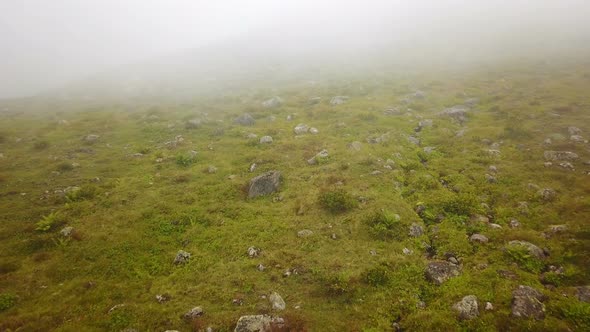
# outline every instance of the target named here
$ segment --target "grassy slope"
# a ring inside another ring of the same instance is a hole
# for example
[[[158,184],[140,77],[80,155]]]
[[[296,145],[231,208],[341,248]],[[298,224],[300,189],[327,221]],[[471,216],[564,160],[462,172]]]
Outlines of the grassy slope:
[[[387,330],[395,320],[409,330],[526,330],[559,330],[588,328],[588,305],[574,300],[572,288],[590,279],[589,256],[590,177],[579,160],[575,172],[543,167],[543,140],[553,133],[567,134],[567,126],[576,125],[590,137],[588,68],[571,67],[565,69],[491,70],[485,72],[408,77],[370,78],[343,83],[298,86],[276,91],[259,91],[243,97],[195,100],[193,104],[113,105],[63,112],[58,104],[47,112],[1,113],[0,172],[0,293],[15,296],[14,305],[0,313],[0,329],[79,331],[120,330],[128,327],[154,331],[212,326],[217,330],[231,330],[240,315],[272,312],[264,295],[277,290],[288,304],[283,313],[292,329],[327,330]],[[552,251],[545,264],[564,266],[566,272],[555,290],[544,289],[537,272],[520,268],[502,248],[512,239],[527,240]],[[413,208],[421,201],[434,213],[448,214],[443,223],[430,225],[425,235],[410,239],[405,228],[396,239],[385,239],[371,231],[365,220],[382,208],[400,215],[403,226],[415,222],[425,225]],[[545,321],[516,320],[510,317],[511,291],[520,284],[532,285],[549,296]],[[439,287],[429,284],[422,275],[427,262],[423,242],[434,244],[439,258],[449,251],[462,258],[463,274]],[[284,174],[280,194],[246,201],[244,187],[251,177],[274,168]],[[337,188],[367,199],[355,209],[338,215],[325,211],[318,202],[320,192]],[[495,309],[470,322],[459,322],[450,306],[469,293],[494,304]],[[442,109],[462,102],[468,96],[481,99],[465,126],[464,137],[454,137],[461,126],[435,114]],[[381,111],[400,102],[415,87],[426,91],[429,97],[406,105],[414,110],[411,115],[385,116]],[[436,152],[428,157],[406,139],[421,117],[434,119],[434,126],[421,131],[422,146],[437,146]],[[538,199],[528,183],[556,189],[559,198],[546,204]],[[576,151],[585,161],[590,158],[588,146],[565,141],[550,148]],[[489,214],[503,229],[497,230],[469,221],[470,214]],[[35,223],[53,211],[58,213],[57,223],[47,232],[35,231]],[[280,109],[262,110],[258,102],[277,93],[286,100]],[[200,304],[206,312],[197,322],[185,323],[179,315]],[[321,134],[296,137],[291,129],[299,122],[319,128]],[[248,111],[258,120],[253,128],[233,125],[232,118]],[[83,196],[66,199],[52,192],[70,186],[82,186]],[[196,162],[186,168],[176,164],[175,156],[197,150]],[[482,138],[502,143],[500,157],[487,156]],[[175,267],[172,262],[179,248],[192,253],[190,264]],[[264,146],[244,137],[248,132],[274,137],[274,143]],[[488,245],[471,245],[467,236],[477,231],[491,238]],[[543,234],[551,224],[568,224],[567,232],[546,238]],[[318,165],[308,166],[306,160],[325,148],[331,156]],[[332,95],[351,95],[349,103],[334,107],[327,103]],[[498,166],[498,183],[488,183],[484,177],[490,164]],[[65,225],[74,226],[76,235],[65,242],[58,232]],[[185,129],[185,120],[197,117],[206,121],[200,129]],[[389,132],[389,141],[378,144],[366,144],[366,137],[376,137]],[[186,140],[174,150],[163,145],[179,134]],[[250,259],[245,252],[252,245],[263,249],[261,257]],[[95,144],[84,144],[80,138],[92,132],[101,136]],[[496,270],[516,271],[520,280],[503,279]],[[157,304],[154,295],[164,293],[173,296],[169,303]],[[346,145],[358,139],[364,145],[359,153],[348,149]],[[80,163],[80,167],[55,173],[63,163]],[[320,105],[307,106],[308,97],[325,96]],[[301,228],[315,231],[309,239],[296,237]],[[529,201],[529,214],[518,212],[519,201]],[[520,219],[521,229],[508,228],[510,218]],[[397,162],[392,171],[383,167],[389,158]],[[299,274],[283,277],[284,270],[296,268]],[[213,175],[205,172],[209,164],[219,168]],[[92,148],[95,154],[75,152],[81,148]],[[259,164],[254,174],[247,171],[252,162]],[[402,255],[404,246],[413,250],[414,255]],[[268,268],[262,273],[255,268],[260,262]],[[125,306],[108,313],[110,308],[123,302]],[[478,203],[486,202],[492,211],[485,211]],[[243,299],[243,306],[232,304],[234,298]],[[415,306],[420,300],[427,304],[423,310]],[[140,151],[148,153],[142,157],[129,156]],[[286,121],[287,114],[295,114],[295,121]],[[377,276],[378,281],[368,282],[367,276]],[[66,125],[56,124],[60,118],[70,122]],[[461,211],[451,214],[452,203]],[[450,190],[440,184],[448,181]],[[272,201],[281,194],[283,201]]]

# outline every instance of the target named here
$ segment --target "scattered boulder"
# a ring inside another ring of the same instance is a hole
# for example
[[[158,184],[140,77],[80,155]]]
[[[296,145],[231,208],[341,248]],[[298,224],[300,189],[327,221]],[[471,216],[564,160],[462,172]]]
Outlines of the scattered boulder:
[[[362,143],[358,141],[354,141],[348,144],[348,148],[355,151],[360,151],[362,147]]]
[[[259,142],[261,143],[259,144],[269,144],[273,142],[273,138],[270,136],[263,136],[264,137],[261,137]]]
[[[89,134],[83,138],[84,141],[88,143],[93,143],[97,141],[100,137],[99,135],[91,134]]]
[[[580,301],[590,303],[590,286],[581,286],[576,288],[576,298]]]
[[[273,310],[284,310],[286,306],[286,304],[284,300],[282,298],[277,292],[273,292],[269,297],[269,301],[271,305]]]
[[[487,237],[481,234],[473,234],[472,236],[471,234],[470,240],[471,242],[486,243],[489,241]]]
[[[304,229],[297,232],[297,236],[301,238],[309,237],[309,236],[313,235],[313,231],[312,231],[308,229]]]
[[[191,320],[203,315],[203,309],[200,307],[194,307],[183,315],[183,318],[186,320]]]
[[[569,151],[545,151],[544,154],[544,158],[549,161],[574,161],[578,159],[579,157],[577,154]]]
[[[427,280],[437,285],[440,285],[446,281],[452,278],[460,275],[460,267],[452,263],[445,261],[436,261],[428,263],[425,273]]]
[[[185,264],[189,262],[191,255],[191,254],[183,250],[179,250],[174,260],[174,264],[178,265],[183,264]]]
[[[540,189],[537,193],[537,196],[541,198],[544,201],[551,201],[555,199],[557,195],[556,191],[550,188],[542,188],[544,189]]]
[[[255,120],[250,114],[246,113],[243,114],[234,119],[234,123],[244,126],[251,126],[255,124]]]
[[[310,165],[314,165],[318,164],[321,160],[325,159],[329,156],[328,151],[324,149],[324,150],[321,151],[313,157],[307,160],[307,163]]]
[[[305,124],[301,123],[294,127],[294,133],[297,135],[301,135],[306,133],[309,131],[309,127]]]
[[[420,225],[416,223],[412,223],[409,230],[409,235],[413,237],[418,237],[422,235],[423,235],[424,231],[421,225]]]
[[[249,257],[251,258],[258,257],[260,255],[260,251],[262,251],[258,248],[252,246],[248,248],[247,252]]]
[[[524,248],[533,256],[539,259],[543,259],[546,257],[545,253],[542,249],[535,245],[529,242],[516,240],[514,240],[509,242],[508,246],[519,246]]]
[[[234,332],[269,332],[279,330],[284,326],[284,320],[279,317],[273,317],[266,315],[249,315],[245,316],[241,316],[238,321],[234,330]]]
[[[571,135],[579,135],[583,132],[580,129],[574,126],[570,126],[569,128],[568,126],[568,133]]]
[[[343,104],[350,98],[347,96],[335,96],[331,98],[330,103],[332,105],[338,105]]]
[[[270,171],[251,179],[248,192],[248,198],[254,198],[260,196],[268,195],[277,191],[280,185],[281,173],[277,171]]]
[[[523,318],[533,318],[539,320],[544,318],[545,314],[545,306],[542,302],[546,299],[542,293],[531,287],[520,285],[517,289],[513,291],[512,306],[512,316]]]
[[[473,295],[464,296],[463,299],[453,305],[453,309],[458,312],[459,319],[464,320],[469,320],[475,318],[479,316],[478,304],[477,297]]]
[[[65,237],[69,237],[73,232],[74,228],[70,226],[65,226],[60,232],[61,235]]]
[[[277,96],[275,96],[261,103],[263,107],[268,108],[274,108],[279,107],[282,105],[283,101],[283,99]]]

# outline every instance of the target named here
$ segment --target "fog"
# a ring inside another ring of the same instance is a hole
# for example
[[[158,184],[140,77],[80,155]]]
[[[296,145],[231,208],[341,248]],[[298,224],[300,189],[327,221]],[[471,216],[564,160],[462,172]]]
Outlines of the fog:
[[[174,81],[196,81],[206,75],[208,82],[230,75],[250,75],[255,68],[258,75],[265,75],[271,63],[274,68],[293,65],[288,73],[294,73],[324,66],[354,66],[361,63],[386,65],[390,62],[433,66],[464,65],[479,61],[492,61],[525,56],[538,59],[574,56],[583,58],[590,41],[590,3],[583,0],[520,0],[473,1],[465,0],[383,1],[255,0],[184,1],[176,0],[113,0],[91,1],[67,0],[20,0],[0,2],[0,97],[20,97],[75,87],[91,90],[91,82],[101,82],[100,86],[116,90],[159,82],[174,90]]]

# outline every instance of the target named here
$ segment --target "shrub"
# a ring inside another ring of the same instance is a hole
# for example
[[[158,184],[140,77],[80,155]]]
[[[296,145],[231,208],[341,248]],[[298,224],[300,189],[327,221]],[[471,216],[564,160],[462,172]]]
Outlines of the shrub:
[[[182,167],[188,167],[194,163],[194,158],[192,157],[193,156],[180,154],[176,156],[176,164]]]
[[[57,212],[53,212],[46,216],[43,216],[41,220],[40,221],[36,223],[36,227],[35,230],[38,231],[45,232],[50,230],[58,221],[59,217]]]
[[[325,209],[332,213],[342,213],[350,210],[354,208],[358,205],[357,201],[348,193],[341,189],[331,191],[326,191],[320,194],[319,199],[321,206]]]
[[[373,234],[377,237],[383,239],[390,239],[392,238],[400,240],[407,231],[402,223],[399,215],[383,209],[375,212],[365,220],[370,227]]]
[[[388,267],[384,263],[370,269],[365,272],[364,277],[365,282],[372,286],[384,286],[390,283],[391,279],[391,273]]]
[[[95,197],[97,193],[97,187],[95,186],[90,185],[86,185],[77,190],[73,190],[68,192],[65,197],[67,202],[74,202],[78,201],[89,200]]]
[[[7,293],[2,293],[4,294],[0,294],[0,312],[8,309],[15,305],[17,298],[15,295]]]
[[[573,323],[575,327],[581,331],[586,331],[590,330],[590,304],[582,302],[573,301],[565,305],[560,308],[562,316]]]
[[[328,293],[334,295],[341,295],[350,292],[351,288],[351,280],[349,276],[342,273],[337,274],[327,278],[326,283]]]
[[[518,264],[518,266],[524,270],[535,273],[539,273],[543,269],[544,265],[542,261],[538,259],[529,253],[527,249],[519,246],[512,246],[507,248],[506,253],[512,260]]]

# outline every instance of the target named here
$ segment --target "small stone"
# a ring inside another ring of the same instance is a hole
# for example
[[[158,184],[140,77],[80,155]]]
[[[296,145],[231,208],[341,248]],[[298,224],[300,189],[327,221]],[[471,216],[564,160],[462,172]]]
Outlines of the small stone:
[[[489,224],[490,228],[495,229],[502,229],[502,226],[498,224],[494,223],[489,223],[488,226]]]
[[[301,238],[309,237],[309,236],[313,235],[313,231],[312,231],[308,229],[304,229],[297,232],[297,236]]]
[[[203,315],[203,309],[200,307],[194,307],[183,315],[183,318],[186,320],[191,320]]]
[[[314,135],[318,134],[319,132],[319,130],[317,128],[313,127],[312,126],[309,130],[309,134],[310,133]]]
[[[449,262],[443,261],[436,261],[434,262],[430,262],[427,266],[425,274],[427,279],[434,284],[439,285],[452,278],[460,275],[460,268],[455,264]]]
[[[178,264],[184,264],[188,263],[191,256],[191,254],[183,250],[179,250],[174,260],[174,264],[180,265]]]
[[[471,242],[486,243],[489,241],[487,237],[483,235],[479,234],[473,234],[470,238],[470,240]]]
[[[217,167],[210,165],[209,165],[207,169],[207,173],[212,174],[216,173],[217,171]]]
[[[509,223],[509,226],[512,228],[516,228],[520,227],[520,222],[516,219],[511,219]]]
[[[485,310],[488,311],[492,311],[494,308],[492,304],[493,303],[487,302],[486,302],[485,306]]]
[[[455,304],[453,307],[454,310],[458,312],[459,319],[464,320],[469,320],[475,318],[479,316],[478,304],[477,297],[473,295],[464,296],[463,299]]]
[[[277,292],[273,292],[269,297],[269,300],[271,304],[273,310],[284,310],[286,306],[286,304],[284,300],[282,298]]]
[[[413,251],[407,248],[403,248],[402,252],[403,252],[404,255],[410,255],[414,252]]]
[[[302,123],[301,123],[294,127],[294,133],[297,135],[301,135],[306,133],[309,131],[309,127],[306,125]]]
[[[497,173],[497,167],[493,165],[492,165],[488,167],[488,171],[490,171],[492,173]]]
[[[273,138],[270,136],[263,136],[264,137],[261,137],[259,142],[261,143],[259,144],[269,144],[273,142]]]
[[[550,188],[546,188],[542,189],[537,192],[537,196],[539,196],[542,200],[547,201],[551,201],[555,199],[557,195],[556,191]]]
[[[362,147],[362,144],[358,141],[354,141],[349,144],[348,143],[348,148],[355,151],[360,151]]]
[[[486,181],[489,183],[496,183],[497,181],[496,177],[489,174],[485,174]]]
[[[262,272],[263,271],[267,268],[262,264],[258,264],[257,267],[258,270]]]
[[[334,233],[331,234],[331,239],[333,240],[337,240],[337,235]]]
[[[520,285],[517,289],[513,291],[512,306],[512,316],[523,318],[533,318],[539,320],[545,318],[545,306],[542,302],[545,300],[545,296],[540,292],[535,289],[528,286]]]
[[[70,226],[65,226],[60,232],[61,235],[65,237],[69,237],[72,233],[74,229],[74,228]]]
[[[249,257],[251,258],[258,257],[260,254],[260,249],[256,248],[252,246],[253,247],[249,247],[247,251]]]
[[[454,257],[452,256],[448,258],[448,261],[453,264],[458,265],[459,265],[459,261]]]
[[[170,300],[171,296],[167,294],[159,294],[155,297],[157,301],[157,302],[161,304],[166,302]]]
[[[414,237],[418,237],[422,235],[423,235],[424,231],[421,225],[420,225],[416,223],[412,223],[410,227],[409,234],[410,236]]]

